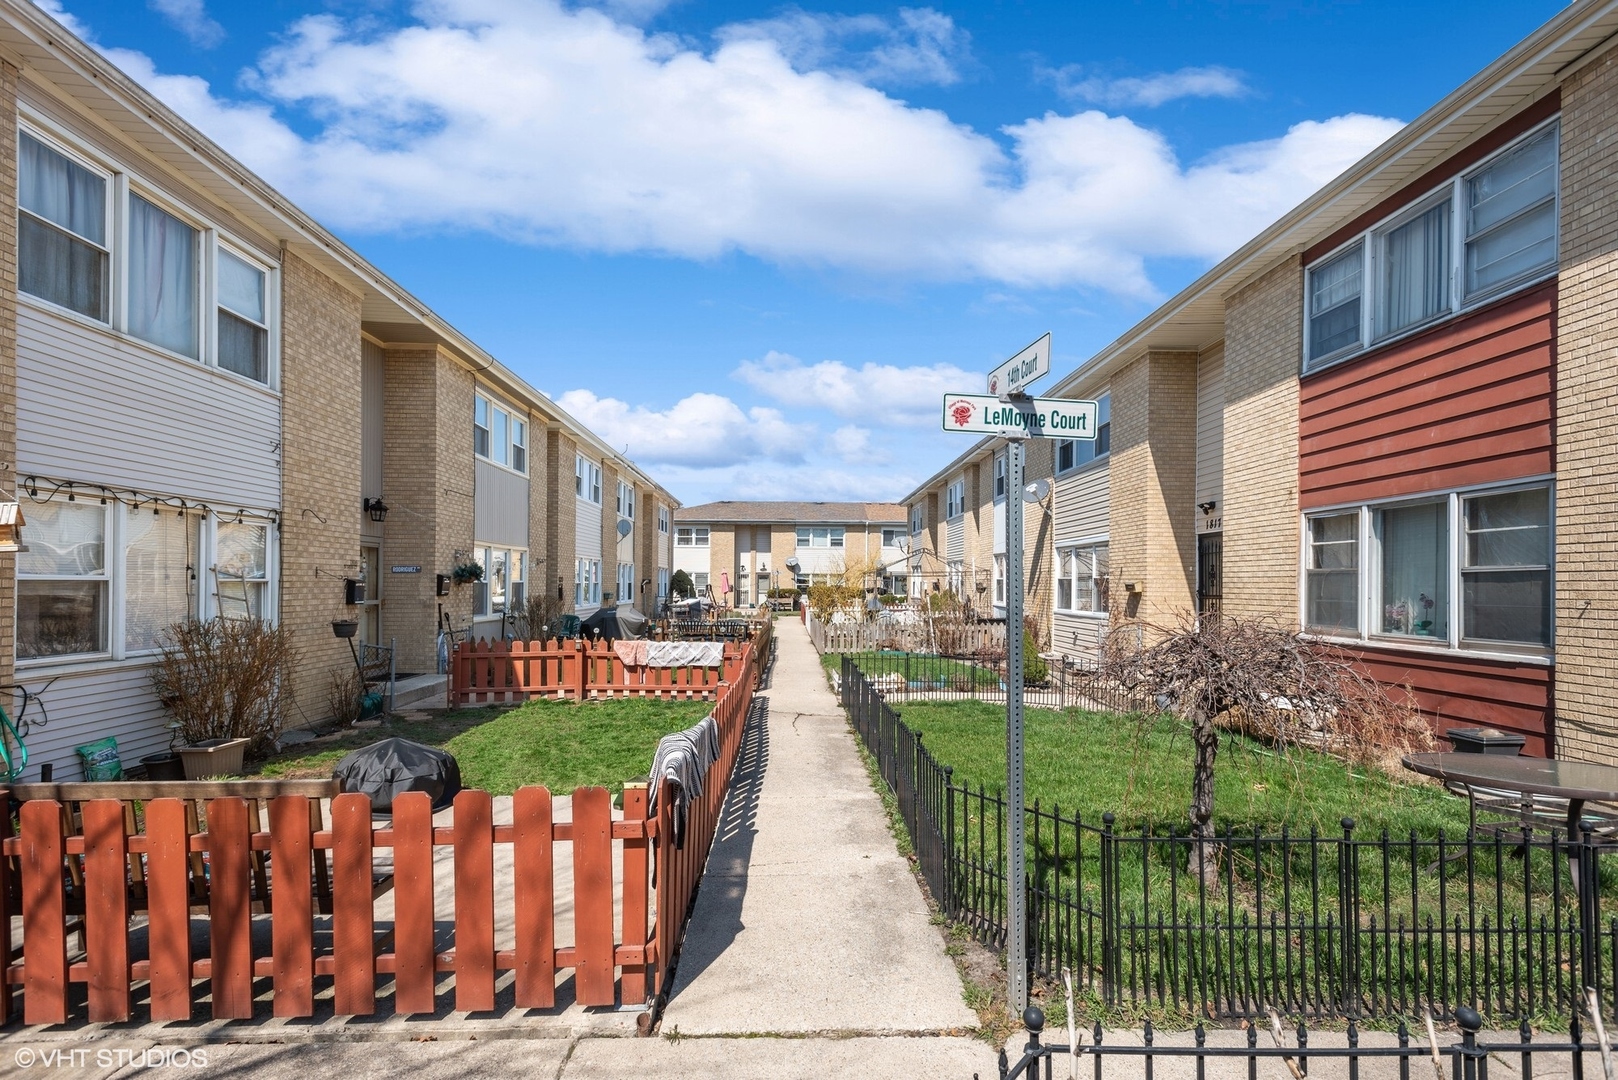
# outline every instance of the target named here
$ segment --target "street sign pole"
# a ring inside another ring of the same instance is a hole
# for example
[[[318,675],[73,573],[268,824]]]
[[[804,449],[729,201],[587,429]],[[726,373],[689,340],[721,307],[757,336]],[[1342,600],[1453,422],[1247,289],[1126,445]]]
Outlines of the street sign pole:
[[[1023,634],[1024,584],[1023,542],[1024,440],[1018,436],[1009,440],[1006,506],[1006,561],[1007,720],[1006,735],[1008,834],[1007,897],[1007,942],[1008,1002],[1014,1015],[1020,1016],[1028,1005],[1026,889],[1024,790],[1024,638]]]

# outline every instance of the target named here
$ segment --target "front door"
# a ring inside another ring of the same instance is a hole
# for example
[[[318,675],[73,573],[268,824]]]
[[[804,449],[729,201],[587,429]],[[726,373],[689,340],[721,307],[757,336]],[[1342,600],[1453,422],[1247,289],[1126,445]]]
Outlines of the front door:
[[[380,548],[375,545],[362,545],[360,551],[360,578],[365,588],[365,598],[359,607],[359,638],[362,643],[380,645],[380,595],[382,579],[380,572]]]
[[[1219,614],[1222,594],[1221,559],[1222,549],[1222,532],[1199,534],[1198,541],[1197,597],[1198,615]]]

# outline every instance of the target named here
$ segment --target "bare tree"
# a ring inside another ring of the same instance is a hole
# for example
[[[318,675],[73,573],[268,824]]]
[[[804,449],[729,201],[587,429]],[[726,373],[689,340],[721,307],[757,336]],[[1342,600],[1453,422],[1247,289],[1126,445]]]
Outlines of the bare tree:
[[[1174,626],[1145,626],[1145,635],[1110,634],[1102,659],[1101,674],[1157,702],[1159,709],[1175,714],[1189,724],[1195,754],[1189,815],[1194,836],[1209,840],[1213,835],[1214,769],[1221,727],[1243,731],[1282,747],[1303,744],[1358,760],[1378,757],[1393,749],[1431,746],[1432,736],[1407,699],[1397,700],[1362,670],[1351,654],[1307,639],[1268,620],[1182,614]],[[1209,860],[1198,844],[1191,871],[1209,872]]]

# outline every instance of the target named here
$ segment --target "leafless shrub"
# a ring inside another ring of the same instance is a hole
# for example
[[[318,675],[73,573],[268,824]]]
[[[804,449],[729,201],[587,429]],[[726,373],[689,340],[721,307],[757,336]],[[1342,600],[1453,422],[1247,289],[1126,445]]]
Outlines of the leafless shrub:
[[[179,738],[187,745],[214,738],[251,738],[255,749],[264,749],[282,730],[285,703],[291,692],[290,682],[297,659],[290,630],[255,619],[219,619],[176,623],[165,630],[151,680],[157,697],[175,720]]]
[[[539,589],[527,597],[515,620],[514,632],[519,640],[534,640],[558,634],[560,616],[573,614],[571,599],[565,601],[551,591]]]
[[[1148,626],[1144,636],[1111,634],[1101,658],[1101,675],[1151,699],[1190,724],[1195,757],[1189,817],[1196,835],[1212,836],[1213,774],[1220,727],[1256,735],[1277,746],[1306,745],[1356,761],[1381,763],[1387,755],[1432,745],[1432,735],[1404,694],[1397,698],[1363,672],[1350,654],[1306,639],[1267,620],[1182,614],[1174,626]]]
[[[338,668],[331,672],[328,685],[328,706],[332,717],[345,726],[359,719],[361,714],[364,687],[357,671],[349,668]]]

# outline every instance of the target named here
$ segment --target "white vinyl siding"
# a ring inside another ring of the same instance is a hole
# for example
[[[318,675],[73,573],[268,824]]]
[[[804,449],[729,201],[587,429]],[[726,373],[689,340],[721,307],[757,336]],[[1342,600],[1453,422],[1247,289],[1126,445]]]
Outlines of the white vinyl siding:
[[[599,504],[581,500],[578,506],[575,536],[575,559],[588,563],[588,583],[594,587],[586,593],[577,594],[576,604],[580,607],[587,608],[599,605],[601,588],[601,565],[603,557],[603,542],[602,531],[603,511]],[[577,566],[574,579],[578,580]]]
[[[529,517],[530,483],[527,477],[519,475],[492,462],[474,458],[474,534],[480,541],[524,548],[530,547]]]

